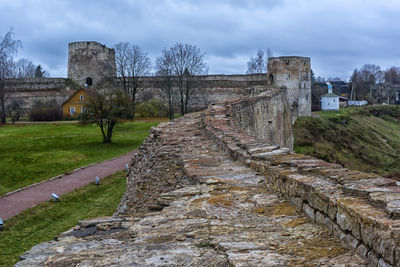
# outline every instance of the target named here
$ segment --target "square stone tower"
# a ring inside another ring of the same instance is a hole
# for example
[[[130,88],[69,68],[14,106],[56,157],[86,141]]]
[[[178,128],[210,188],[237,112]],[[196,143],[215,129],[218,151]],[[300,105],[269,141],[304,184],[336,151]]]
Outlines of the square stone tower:
[[[94,85],[98,85],[107,79],[112,78],[116,76],[116,71],[115,50],[107,47],[97,42],[91,41],[86,41],[82,42],[75,42],[69,43],[68,50],[68,77],[81,85],[86,85],[90,86]]]
[[[287,89],[288,101],[290,106],[292,119],[293,124],[298,117],[303,116],[311,116],[311,65],[309,57],[289,56],[283,57],[273,57],[268,59],[268,66],[267,73],[269,80],[269,85],[275,87],[280,87],[285,86]]]

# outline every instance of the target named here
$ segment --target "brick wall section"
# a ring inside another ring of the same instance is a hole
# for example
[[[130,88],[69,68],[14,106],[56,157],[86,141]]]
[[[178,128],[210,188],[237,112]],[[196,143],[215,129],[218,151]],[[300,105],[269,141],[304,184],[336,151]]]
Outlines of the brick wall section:
[[[203,122],[207,133],[212,138],[234,159],[240,161],[255,170],[264,174],[270,186],[275,190],[282,193],[287,199],[299,209],[305,212],[312,221],[324,226],[340,239],[344,245],[356,251],[359,255],[368,260],[370,266],[400,266],[400,188],[394,180],[388,179],[372,174],[364,173],[347,169],[342,166],[307,156],[290,152],[290,149],[277,146],[267,140],[261,141],[248,134],[242,129],[236,128],[231,120],[232,105],[237,105],[237,102],[228,102],[211,105],[203,116]]]

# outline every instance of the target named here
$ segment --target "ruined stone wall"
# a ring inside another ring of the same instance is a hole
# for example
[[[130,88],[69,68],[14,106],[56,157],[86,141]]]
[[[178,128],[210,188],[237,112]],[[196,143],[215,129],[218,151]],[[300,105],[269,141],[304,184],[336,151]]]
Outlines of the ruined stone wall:
[[[189,79],[193,87],[194,95],[190,104],[192,110],[198,110],[205,109],[210,103],[235,99],[245,96],[249,93],[246,88],[253,86],[266,88],[267,80],[265,73],[255,75],[213,75],[197,76]],[[24,116],[36,101],[41,101],[46,102],[51,101],[55,101],[60,105],[71,96],[78,86],[71,80],[63,78],[29,78],[27,79],[9,79],[6,84],[7,98],[7,104],[14,100],[23,100]],[[156,76],[140,77],[141,87],[138,94],[137,99],[141,100],[145,94],[149,94],[156,98],[160,98],[160,87],[162,87],[162,78]],[[118,79],[114,81],[118,86]]]
[[[89,78],[94,85],[101,83],[105,79],[116,76],[115,50],[107,47],[99,43],[91,41],[93,42],[77,42],[69,43],[68,50],[68,78],[75,81],[82,86],[88,83]]]
[[[288,98],[292,113],[292,121],[294,122],[298,116],[311,116],[311,67],[310,58],[306,57],[289,56],[287,57],[277,57],[269,58],[268,63],[268,74],[270,85],[278,87],[285,86],[288,90]]]
[[[249,134],[261,139],[269,140],[272,144],[290,148],[293,148],[293,137],[291,125],[291,119],[290,110],[287,98],[286,88],[280,89],[272,89],[257,96],[239,100],[231,103],[230,116],[232,121],[235,125],[244,129]]]
[[[61,108],[61,104],[66,100],[75,92],[74,85],[72,82],[67,79],[63,78],[26,78],[24,79],[10,79],[6,80],[6,106],[15,100],[21,102],[23,110],[23,115],[27,115],[29,111],[32,107],[34,103],[38,101],[45,102],[56,102]]]
[[[347,247],[357,252],[360,256],[368,261],[368,266],[400,266],[400,186],[399,182],[372,174],[364,173],[347,169],[339,165],[326,162],[312,157],[290,152],[290,149],[274,146],[267,139],[263,142],[244,135],[241,130],[233,126],[230,116],[231,103],[227,103],[211,106],[203,117],[204,125],[209,137],[213,139],[234,159],[263,174],[271,188],[285,196],[291,203],[306,214],[312,221],[325,227]]]
[[[192,110],[201,110],[206,108],[209,104],[222,101],[237,99],[249,94],[248,88],[256,87],[260,87],[266,90],[268,82],[266,74],[252,74],[250,75],[204,75],[188,78],[188,83],[189,83],[193,93],[189,105]],[[149,94],[153,97],[162,100],[160,89],[164,86],[163,78],[158,76],[139,77],[140,88],[137,97],[140,101],[144,97]],[[116,80],[116,84],[120,84],[120,80]]]

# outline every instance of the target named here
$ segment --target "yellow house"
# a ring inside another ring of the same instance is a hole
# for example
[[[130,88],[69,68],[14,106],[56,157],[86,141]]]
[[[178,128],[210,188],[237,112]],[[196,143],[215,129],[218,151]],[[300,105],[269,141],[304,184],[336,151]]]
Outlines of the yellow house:
[[[84,107],[85,99],[94,95],[96,92],[94,89],[90,88],[82,88],[77,91],[67,100],[62,104],[63,114],[63,118],[78,118],[82,112]]]

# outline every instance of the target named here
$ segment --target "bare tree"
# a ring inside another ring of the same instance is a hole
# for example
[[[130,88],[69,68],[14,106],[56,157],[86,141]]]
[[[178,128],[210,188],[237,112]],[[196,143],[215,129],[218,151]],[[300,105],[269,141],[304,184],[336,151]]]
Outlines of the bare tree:
[[[391,68],[385,71],[383,76],[385,84],[393,84],[400,83],[400,68],[395,67],[391,67]]]
[[[272,50],[268,48],[266,53],[262,50],[260,49],[259,48],[255,57],[251,57],[249,62],[248,60],[247,64],[248,68],[246,73],[249,74],[262,73],[266,73],[268,61],[269,58],[273,56]]]
[[[359,69],[355,69],[350,79],[351,87],[352,87],[351,92],[350,99],[354,100],[359,99],[366,99],[370,101],[374,101],[381,98],[378,91],[379,86],[383,83],[384,78],[384,74],[381,70],[380,66],[373,64],[366,64]]]
[[[90,92],[90,97],[86,98],[84,107],[84,111],[81,118],[83,122],[90,123],[94,123],[98,125],[101,131],[103,138],[103,143],[111,143],[113,132],[114,127],[120,120],[123,116],[127,114],[129,107],[129,101],[125,93],[119,90],[115,90],[108,92],[104,93],[100,93],[94,90]]]
[[[174,117],[174,104],[175,96],[173,76],[173,69],[172,62],[169,51],[163,48],[161,56],[156,58],[155,67],[157,75],[161,77],[162,81],[162,85],[160,89],[160,97],[166,101],[167,105],[167,112],[171,121]]]
[[[131,97],[131,108],[130,117],[134,118],[135,107],[136,99],[136,95],[140,86],[140,82],[139,77],[144,76],[149,74],[151,69],[151,61],[146,53],[142,51],[140,47],[136,45],[131,45],[127,42],[123,43],[121,42],[114,46],[116,53],[116,61],[117,75],[122,83],[122,87],[125,93]]]
[[[31,78],[35,77],[35,73],[37,66],[32,63],[33,62],[25,58],[23,58],[13,63],[13,77],[18,78]]]
[[[199,48],[194,45],[177,43],[168,50],[164,49],[161,57],[157,59],[160,62],[164,62],[168,67],[162,69],[168,69],[167,74],[171,76],[175,82],[178,93],[178,100],[180,109],[180,113],[182,116],[186,114],[188,110],[188,104],[192,95],[193,95],[192,89],[190,82],[191,77],[197,75],[206,74],[208,71],[208,67],[204,60],[205,53],[201,52]]]
[[[0,36],[0,123],[5,123],[6,121],[5,117],[6,113],[5,106],[5,79],[12,77],[13,73],[13,56],[21,45],[21,43],[19,40],[15,40],[13,32],[11,28],[4,36]]]
[[[15,123],[15,121],[18,121],[21,114],[23,110],[24,101],[22,99],[20,100],[14,100],[7,106],[8,114],[12,121],[12,123]]]

